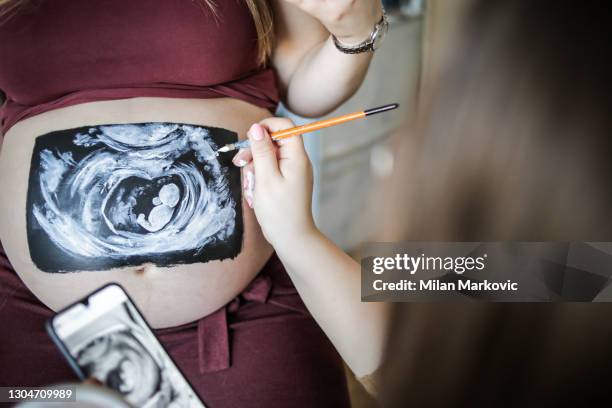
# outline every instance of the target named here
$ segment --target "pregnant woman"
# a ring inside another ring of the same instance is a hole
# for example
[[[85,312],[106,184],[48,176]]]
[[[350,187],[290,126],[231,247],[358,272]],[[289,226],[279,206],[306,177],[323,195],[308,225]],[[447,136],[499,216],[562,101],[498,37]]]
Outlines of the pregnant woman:
[[[85,2],[73,0],[46,1],[0,0],[0,87],[4,100],[0,113],[2,141],[0,157],[0,266],[0,385],[33,386],[74,379],[71,372],[44,333],[44,322],[52,313],[106,283],[116,281],[126,289],[205,402],[215,406],[342,406],[349,404],[338,355],[308,313],[241,195],[240,173],[228,157],[213,153],[220,146],[244,137],[250,125],[272,114],[281,96],[289,108],[302,115],[322,115],[339,105],[360,86],[375,47],[371,39],[386,26],[378,0],[337,1],[179,0]]]

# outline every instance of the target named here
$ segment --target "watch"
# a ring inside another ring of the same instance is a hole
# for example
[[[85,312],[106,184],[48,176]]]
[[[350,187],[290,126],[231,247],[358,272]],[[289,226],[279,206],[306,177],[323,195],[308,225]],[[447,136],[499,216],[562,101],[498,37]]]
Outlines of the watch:
[[[335,46],[340,51],[347,54],[357,54],[365,52],[373,52],[379,48],[387,32],[389,23],[384,9],[383,8],[381,20],[375,25],[373,30],[368,39],[359,44],[349,46],[341,43],[333,33],[332,38]]]

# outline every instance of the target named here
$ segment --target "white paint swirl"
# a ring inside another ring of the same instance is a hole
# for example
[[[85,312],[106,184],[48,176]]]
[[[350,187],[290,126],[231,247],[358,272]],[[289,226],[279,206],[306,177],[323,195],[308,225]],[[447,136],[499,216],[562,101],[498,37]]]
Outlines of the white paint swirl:
[[[45,149],[40,152],[39,182],[43,202],[34,204],[31,212],[54,244],[74,256],[122,258],[132,256],[158,255],[179,251],[198,251],[214,240],[222,240],[231,235],[235,228],[236,204],[232,198],[228,179],[214,152],[215,145],[207,128],[177,124],[147,124],[102,126],[89,129],[89,133],[78,133],[73,140],[74,145],[88,148],[90,153],[76,162],[70,152],[62,152]]]

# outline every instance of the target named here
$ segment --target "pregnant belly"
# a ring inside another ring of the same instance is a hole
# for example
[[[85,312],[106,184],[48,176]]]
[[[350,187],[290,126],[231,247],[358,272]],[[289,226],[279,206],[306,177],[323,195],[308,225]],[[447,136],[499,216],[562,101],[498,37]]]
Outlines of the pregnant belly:
[[[266,116],[267,112],[244,102],[228,99],[196,100],[156,98],[138,98],[128,100],[96,102],[56,110],[22,121],[6,133],[0,154],[0,238],[8,257],[17,273],[33,293],[50,308],[57,310],[110,281],[118,282],[126,289],[154,327],[169,327],[193,321],[218,309],[244,289],[265,263],[272,251],[262,235],[252,211],[242,203],[239,171],[231,165],[231,154],[215,155],[216,148],[243,137],[250,125]]]

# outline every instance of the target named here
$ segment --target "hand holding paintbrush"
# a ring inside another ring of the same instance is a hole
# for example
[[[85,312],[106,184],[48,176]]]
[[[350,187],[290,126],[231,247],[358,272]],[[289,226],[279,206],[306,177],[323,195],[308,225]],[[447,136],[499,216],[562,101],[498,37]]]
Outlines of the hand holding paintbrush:
[[[290,119],[282,118],[268,118],[250,128],[247,134],[251,151],[241,151],[237,156],[247,157],[252,155],[252,161],[247,162],[243,170],[244,196],[249,206],[253,208],[266,240],[272,245],[309,311],[326,333],[336,336],[339,345],[345,344],[344,338],[354,338],[355,334],[370,331],[377,333],[385,333],[385,304],[363,303],[359,300],[360,265],[336,246],[319,231],[314,222],[311,209],[313,180],[311,166],[301,137],[290,137],[274,141],[271,136],[296,132]],[[361,375],[369,373],[377,367],[378,352],[370,353],[366,359],[360,358],[363,353],[351,354],[354,347],[352,343],[344,351],[348,361],[353,362]],[[368,346],[378,350],[384,347],[384,334],[373,336]]]
[[[397,104],[390,104],[382,106],[348,114],[299,126],[277,131],[270,134],[271,138],[276,141],[287,138],[333,126],[358,119],[365,118],[372,115],[396,109],[399,105]],[[246,139],[236,143],[226,145],[220,148],[216,153],[222,153],[249,147],[250,140]]]
[[[261,146],[260,141],[266,140],[265,145],[274,153],[273,141],[279,144],[280,153],[278,161],[273,164],[263,164],[268,168],[272,167],[279,171],[281,176],[285,174],[282,167],[293,158],[298,163],[308,161],[301,138],[292,141],[292,137],[306,133],[384,112],[397,108],[399,104],[391,104],[303,125],[295,127],[289,119],[277,118],[270,118],[252,126],[248,133],[249,138],[242,141],[224,146],[218,150],[217,154],[239,149],[247,149],[254,144]],[[257,163],[251,164],[252,153],[243,150],[236,155],[233,160],[234,164],[239,167],[244,167],[248,165],[243,174],[244,196],[249,206],[253,208],[255,174],[253,167],[257,168]],[[276,154],[273,161],[277,161]],[[307,183],[307,177],[303,181]],[[288,197],[294,197],[290,193]],[[265,173],[273,178],[269,173]]]

